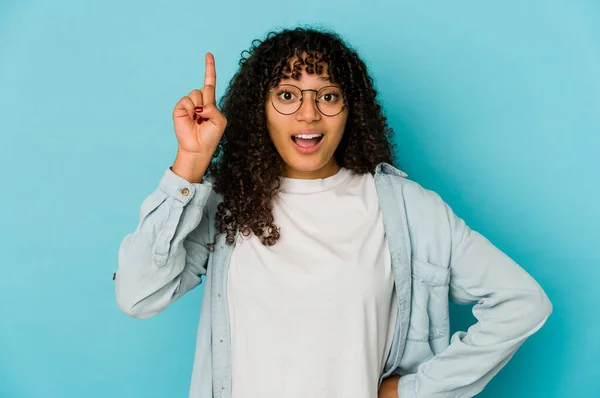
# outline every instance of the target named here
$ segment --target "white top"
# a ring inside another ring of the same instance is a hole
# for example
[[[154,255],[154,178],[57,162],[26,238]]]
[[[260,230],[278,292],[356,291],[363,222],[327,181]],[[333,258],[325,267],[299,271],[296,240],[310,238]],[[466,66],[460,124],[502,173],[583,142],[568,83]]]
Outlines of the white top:
[[[373,177],[370,173],[353,175],[348,169],[342,168],[337,174],[327,178],[309,180],[282,178],[283,190],[274,202],[274,223],[280,227],[280,240],[272,247],[263,246],[256,236],[240,237],[233,251],[228,276],[227,298],[231,325],[232,369],[232,398],[327,398],[336,397],[377,398],[378,381],[390,347],[396,319],[395,293],[391,262]]]

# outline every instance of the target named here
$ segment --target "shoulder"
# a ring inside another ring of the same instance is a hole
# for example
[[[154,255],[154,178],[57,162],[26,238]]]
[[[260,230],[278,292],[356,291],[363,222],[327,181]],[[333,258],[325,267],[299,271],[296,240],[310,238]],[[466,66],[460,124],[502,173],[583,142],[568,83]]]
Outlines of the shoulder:
[[[457,219],[449,206],[438,193],[431,189],[426,188],[416,181],[409,179],[406,173],[388,173],[384,176],[388,180],[400,212],[404,213],[408,232],[410,239],[413,258],[436,263],[440,265],[447,264],[451,250],[453,237],[453,229]]]
[[[419,183],[409,178],[407,173],[387,163],[382,163],[376,169],[375,174],[383,176],[389,183],[394,193],[406,207],[406,211],[410,213],[410,216],[417,219],[430,217],[433,210],[434,216],[445,214],[447,205],[438,193],[430,189],[425,188]]]

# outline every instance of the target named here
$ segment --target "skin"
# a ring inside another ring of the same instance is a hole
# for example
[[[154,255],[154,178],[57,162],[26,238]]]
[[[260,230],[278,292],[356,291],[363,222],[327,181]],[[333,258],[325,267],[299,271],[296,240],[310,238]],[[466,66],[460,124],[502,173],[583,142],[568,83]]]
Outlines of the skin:
[[[320,113],[315,104],[315,92],[304,92],[302,104],[299,110],[291,115],[284,115],[278,112],[273,108],[269,94],[265,100],[266,121],[269,134],[278,152],[285,164],[282,175],[289,178],[306,179],[326,178],[337,173],[340,168],[333,155],[342,138],[348,117],[348,110],[346,109],[336,116],[326,116]],[[302,129],[317,129],[325,134],[321,147],[315,152],[311,154],[304,154],[295,149],[291,137],[294,132]],[[303,90],[308,89],[318,90],[325,86],[332,85],[328,78],[327,67],[322,75],[310,74],[305,73],[303,69],[299,80],[289,79],[282,79],[280,84],[292,84]]]
[[[389,377],[384,379],[383,379],[380,387],[378,393],[378,398],[399,398],[398,391],[398,382],[401,376],[397,375],[393,375]]]

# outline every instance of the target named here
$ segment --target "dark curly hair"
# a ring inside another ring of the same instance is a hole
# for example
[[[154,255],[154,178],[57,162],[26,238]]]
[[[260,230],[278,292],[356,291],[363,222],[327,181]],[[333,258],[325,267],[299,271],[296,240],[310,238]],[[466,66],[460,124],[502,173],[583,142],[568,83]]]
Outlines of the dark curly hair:
[[[355,173],[373,172],[379,162],[393,163],[393,144],[389,138],[392,133],[377,98],[372,79],[369,75],[365,64],[354,50],[347,45],[341,37],[334,33],[310,28],[299,27],[268,33],[264,40],[254,40],[249,50],[242,52],[238,71],[231,80],[227,89],[219,104],[221,111],[229,121],[206,174],[214,177],[213,186],[215,192],[223,194],[223,200],[218,206],[215,220],[217,234],[226,233],[226,244],[233,245],[237,230],[247,237],[252,231],[265,246],[274,245],[280,237],[279,229],[274,223],[272,199],[280,190],[279,180],[285,165],[269,135],[266,124],[265,101],[268,90],[279,83],[282,78],[298,79],[303,65],[307,74],[322,74],[325,64],[331,81],[340,85],[349,111],[345,129],[341,141],[334,154],[337,164]],[[294,56],[298,58],[295,64],[289,65]],[[213,251],[217,237],[209,246]]]

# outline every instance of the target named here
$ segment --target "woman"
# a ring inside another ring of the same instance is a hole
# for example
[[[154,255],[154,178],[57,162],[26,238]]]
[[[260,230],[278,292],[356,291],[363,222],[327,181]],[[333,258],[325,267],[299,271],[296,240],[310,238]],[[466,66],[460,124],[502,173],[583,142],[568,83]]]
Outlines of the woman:
[[[461,220],[437,194],[406,178],[406,174],[394,167],[391,133],[377,99],[373,83],[362,60],[340,37],[331,33],[299,28],[269,34],[264,41],[256,41],[243,58],[218,108],[215,104],[216,75],[213,55],[207,53],[204,87],[180,99],[172,113],[179,148],[173,165],[165,171],[157,189],[143,202],[138,229],[125,237],[120,248],[116,284],[117,303],[124,312],[138,319],[155,315],[204,280],[205,284],[190,397],[287,397],[464,397],[477,395],[512,356],[525,339],[540,328],[553,309],[541,287],[522,268]],[[467,331],[449,336],[448,297],[460,303],[476,303],[473,312],[479,321]]]

